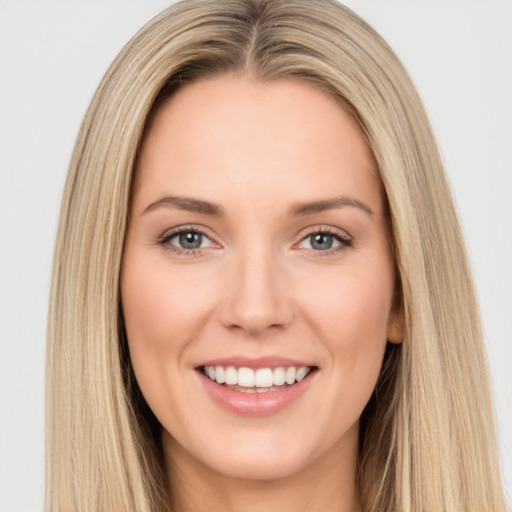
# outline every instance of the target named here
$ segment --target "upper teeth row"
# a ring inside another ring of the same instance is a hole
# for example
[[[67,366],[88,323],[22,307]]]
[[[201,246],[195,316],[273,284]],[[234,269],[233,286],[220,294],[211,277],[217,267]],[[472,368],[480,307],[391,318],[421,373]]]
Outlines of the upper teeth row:
[[[225,367],[219,366],[204,366],[204,372],[210,379],[215,381],[219,384],[238,385],[244,387],[260,387],[267,388],[286,384],[291,385],[304,379],[311,369],[310,367],[279,367],[272,370],[271,368],[262,368],[255,370],[245,367],[236,368],[232,366]]]

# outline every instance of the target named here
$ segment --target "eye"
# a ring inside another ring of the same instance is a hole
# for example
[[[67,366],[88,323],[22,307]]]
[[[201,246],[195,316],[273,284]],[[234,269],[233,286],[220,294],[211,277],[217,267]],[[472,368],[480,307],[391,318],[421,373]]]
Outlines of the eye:
[[[317,233],[315,234],[309,235],[307,239],[306,239],[309,243],[310,248],[317,250],[327,250],[332,248],[337,242],[333,236],[329,234],[323,233]]]
[[[317,252],[324,251],[336,252],[337,250],[341,250],[352,245],[351,239],[346,236],[336,232],[336,233],[324,230],[318,230],[309,234],[300,242],[299,247]]]
[[[210,247],[214,245],[210,238],[203,233],[195,229],[189,228],[184,228],[182,229],[175,230],[163,236],[159,243],[172,252],[183,253],[200,252],[197,250]]]
[[[193,249],[197,249],[203,246],[203,239],[207,239],[201,233],[190,231],[185,231],[177,234],[168,241],[174,245],[178,245],[180,248],[192,250]]]

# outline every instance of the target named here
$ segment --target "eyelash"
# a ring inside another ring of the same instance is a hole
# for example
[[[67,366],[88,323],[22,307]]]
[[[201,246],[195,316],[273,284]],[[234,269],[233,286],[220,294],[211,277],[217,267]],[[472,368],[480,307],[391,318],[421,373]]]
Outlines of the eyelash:
[[[307,249],[316,255],[323,256],[330,256],[335,255],[353,246],[353,239],[346,234],[330,227],[323,226],[311,228],[302,238],[299,243],[302,243],[313,235],[327,235],[332,237],[341,244],[335,248],[331,248],[324,250],[319,250]]]
[[[326,256],[336,254],[345,250],[353,245],[352,239],[345,234],[329,227],[316,227],[311,229],[300,239],[299,245],[313,235],[327,235],[332,237],[341,244],[336,247],[323,250],[305,249],[317,255]],[[202,255],[202,248],[192,249],[187,249],[179,247],[169,243],[169,241],[183,233],[192,233],[200,235],[211,241],[211,239],[200,229],[190,226],[185,226],[173,230],[163,235],[157,240],[157,244],[163,247],[173,254],[196,257]]]
[[[190,226],[184,226],[166,233],[161,237],[157,241],[158,245],[162,246],[168,251],[174,254],[179,255],[190,256],[195,257],[200,256],[202,252],[201,248],[193,249],[187,249],[179,247],[169,243],[172,239],[179,235],[183,233],[191,233],[198,234],[202,236],[211,241],[210,237],[207,235],[200,229]]]

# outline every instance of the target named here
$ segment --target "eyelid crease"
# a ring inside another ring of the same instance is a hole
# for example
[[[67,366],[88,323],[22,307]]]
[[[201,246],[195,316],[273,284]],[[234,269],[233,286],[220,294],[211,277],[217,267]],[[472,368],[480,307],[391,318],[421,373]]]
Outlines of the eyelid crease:
[[[302,234],[302,240],[307,237],[313,234],[327,234],[335,236],[347,241],[352,241],[353,237],[348,233],[344,230],[327,225],[314,225],[316,226],[311,226],[305,229]]]
[[[155,240],[159,241],[165,239],[169,239],[181,233],[186,232],[198,233],[210,239],[213,238],[206,232],[210,231],[205,227],[200,225],[194,224],[186,224],[184,225],[180,225],[168,228]]]

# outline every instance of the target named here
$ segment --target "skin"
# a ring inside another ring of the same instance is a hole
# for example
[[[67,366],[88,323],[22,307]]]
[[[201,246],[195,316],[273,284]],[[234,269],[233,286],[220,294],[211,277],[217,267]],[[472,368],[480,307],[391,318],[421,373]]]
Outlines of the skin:
[[[378,379],[386,342],[400,343],[399,313],[393,305],[394,271],[385,216],[383,191],[371,153],[357,124],[332,98],[301,81],[281,80],[263,84],[245,76],[221,76],[184,86],[158,110],[146,135],[138,164],[121,277],[121,294],[132,364],[143,395],[163,427],[162,438],[173,510],[276,511],[359,510],[355,481],[359,418]],[[275,355],[307,361],[319,367],[306,393],[283,410],[265,417],[249,418],[229,412],[214,403],[201,384],[196,367],[200,361],[236,355],[252,357]],[[180,196],[214,203],[222,209],[222,215],[191,211],[165,203],[153,204],[165,196]],[[184,251],[173,229],[181,226],[204,233],[202,248]],[[296,203],[316,202],[341,197],[350,199],[349,203],[296,215]],[[327,231],[334,246],[325,250],[311,244],[311,234]],[[359,200],[371,213],[354,203]]]

